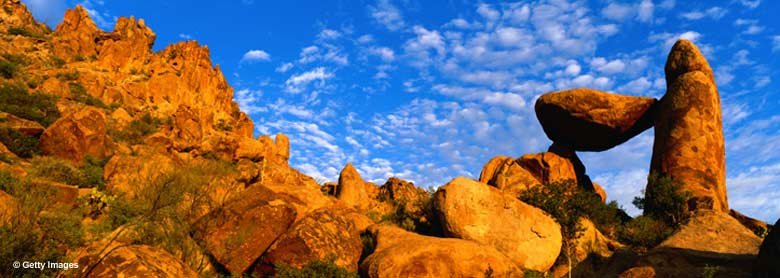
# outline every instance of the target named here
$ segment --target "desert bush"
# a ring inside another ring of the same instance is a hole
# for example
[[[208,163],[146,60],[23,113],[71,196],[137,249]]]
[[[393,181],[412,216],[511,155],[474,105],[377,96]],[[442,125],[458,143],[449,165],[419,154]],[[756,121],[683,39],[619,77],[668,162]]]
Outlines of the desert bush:
[[[624,224],[618,231],[618,240],[631,246],[650,248],[656,246],[669,236],[674,230],[664,222],[648,216],[639,216]]]
[[[75,71],[65,72],[60,72],[55,75],[56,78],[61,80],[64,81],[74,81],[78,79],[80,75],[79,72],[74,70]]]
[[[686,221],[689,212],[687,202],[691,198],[691,193],[682,190],[682,184],[668,177],[656,174],[651,174],[648,178],[649,187],[654,189],[650,192],[646,192],[645,197],[635,197],[633,203],[638,208],[643,210],[643,215],[645,215],[663,221],[670,227],[675,228]]]
[[[53,181],[77,186],[81,188],[92,188],[96,187],[102,189],[104,184],[103,177],[103,168],[108,159],[98,159],[91,156],[86,157],[81,167],[77,167],[67,160],[46,156],[48,157],[34,157],[31,162],[30,176],[48,179]]]
[[[56,56],[50,56],[51,64],[52,65],[57,68],[62,68],[66,63],[66,61],[60,57]]]
[[[10,151],[14,153],[18,156],[24,158],[29,158],[39,153],[39,141],[37,138],[25,135],[12,128],[0,128],[0,140]]]
[[[7,172],[0,172],[0,187],[15,198],[18,204],[16,212],[10,222],[0,226],[0,258],[0,262],[7,266],[14,261],[65,261],[66,251],[77,247],[83,244],[83,233],[81,225],[80,210],[63,208],[52,209],[50,199],[55,194],[52,189],[44,186],[33,186],[26,181],[17,179]],[[28,270],[3,267],[0,270],[0,277],[30,277],[30,275],[52,277],[56,274],[56,270],[47,269],[42,272],[32,273]]]
[[[11,79],[16,75],[18,71],[19,65],[9,61],[0,61],[0,75],[7,79]]]
[[[275,273],[274,277],[279,278],[355,278],[360,277],[355,273],[349,272],[348,270],[335,264],[335,257],[330,256],[324,260],[317,260],[310,262],[301,268],[300,269],[279,264],[275,266]]]
[[[48,126],[59,118],[60,114],[56,106],[57,99],[56,96],[42,93],[36,93],[30,94],[27,89],[16,84],[5,84],[0,87],[0,111],[6,112],[25,119],[37,122],[45,127]]]
[[[44,38],[42,35],[24,28],[20,27],[10,27],[7,32],[11,35],[18,35],[33,38],[39,39],[43,39]]]
[[[380,222],[389,222],[406,230],[420,234],[426,235],[439,236],[442,234],[440,227],[436,222],[438,218],[436,217],[433,199],[434,191],[419,192],[418,198],[411,200],[404,199],[392,201],[393,208],[391,212],[382,216]]]
[[[140,117],[130,122],[124,129],[118,130],[110,130],[112,138],[118,141],[125,142],[132,144],[140,144],[146,136],[154,133],[164,122],[163,120],[152,116],[147,112]]]
[[[105,109],[110,107],[99,99],[92,96],[87,92],[85,87],[79,83],[75,82],[70,82],[69,85],[70,92],[70,96],[72,100],[87,105]]]
[[[553,277],[552,273],[548,273],[546,274],[543,272],[541,272],[533,270],[525,270],[524,273],[524,277],[527,278],[544,278]]]

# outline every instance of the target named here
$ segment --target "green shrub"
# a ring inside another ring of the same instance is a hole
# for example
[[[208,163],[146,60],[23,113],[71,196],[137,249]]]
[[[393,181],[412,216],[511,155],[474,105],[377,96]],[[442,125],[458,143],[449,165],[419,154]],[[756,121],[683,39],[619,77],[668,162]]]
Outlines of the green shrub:
[[[524,277],[527,278],[542,278],[553,277],[552,273],[545,274],[544,272],[534,271],[536,270],[524,270]]]
[[[0,87],[0,111],[6,112],[22,118],[34,121],[39,123],[45,127],[48,126],[59,118],[60,114],[56,104],[57,100],[56,96],[42,93],[36,93],[30,94],[27,89],[22,86],[15,84],[5,84]]]
[[[118,130],[110,130],[112,138],[118,141],[133,144],[138,144],[142,143],[145,137],[156,132],[158,128],[162,125],[164,121],[158,118],[151,116],[148,112],[139,118],[132,121],[124,129]]]
[[[687,202],[691,197],[691,193],[682,190],[682,184],[673,180],[668,177],[655,174],[651,174],[648,178],[648,188],[653,188],[653,190],[646,193],[644,197],[635,197],[633,203],[638,208],[643,210],[643,214],[665,222],[670,227],[675,228],[686,221],[689,213]]]
[[[673,232],[672,228],[662,221],[653,218],[648,216],[640,216],[625,223],[618,231],[618,240],[631,246],[635,246],[649,248],[656,246],[669,236]]]
[[[279,278],[354,278],[360,277],[355,273],[353,273],[342,267],[338,266],[334,263],[335,259],[333,257],[329,257],[324,260],[317,260],[310,262],[301,268],[300,269],[283,265],[275,265],[275,271],[276,273],[274,277]]]
[[[415,200],[397,200],[392,202],[393,209],[389,214],[382,215],[380,222],[388,222],[400,227],[408,231],[426,235],[439,236],[443,233],[436,223],[437,219],[433,202],[433,191],[420,192],[419,197]]]
[[[107,160],[102,160],[87,156],[82,167],[77,167],[73,165],[68,161],[52,157],[35,157],[31,162],[31,166],[30,175],[37,177],[48,179],[53,181],[77,186],[81,188],[94,188],[92,187],[102,188],[104,184],[102,176],[103,172],[103,167]]]
[[[78,79],[80,75],[79,72],[74,70],[75,71],[65,72],[60,72],[55,75],[56,78],[61,80],[64,81],[74,81]]]
[[[0,61],[0,75],[7,79],[11,79],[12,78],[17,74],[19,66],[18,65],[8,61]]]
[[[66,63],[67,62],[63,59],[57,56],[51,56],[50,59],[51,59],[51,63],[54,67],[58,68],[62,68]]]
[[[39,141],[37,138],[25,135],[12,128],[0,128],[0,140],[10,151],[14,153],[18,156],[24,158],[29,158],[39,153]]]
[[[11,35],[17,35],[34,38],[39,39],[43,39],[44,37],[40,34],[34,32],[21,27],[10,27],[7,32]]]
[[[11,222],[0,226],[0,262],[6,263],[14,261],[67,261],[66,251],[75,249],[83,243],[83,231],[81,225],[81,211],[59,207],[53,210],[50,200],[55,194],[51,187],[39,186],[34,186],[26,181],[16,179],[6,172],[0,172],[0,185],[4,191],[15,197],[18,204],[17,209]],[[30,277],[31,273],[29,270],[6,267],[0,267],[0,277]],[[53,277],[57,272],[53,269],[47,269],[41,272],[34,272],[35,276]]]
[[[88,93],[85,87],[79,83],[75,82],[70,82],[69,87],[72,100],[87,105],[105,109],[110,108],[106,104],[99,99],[92,96]]]

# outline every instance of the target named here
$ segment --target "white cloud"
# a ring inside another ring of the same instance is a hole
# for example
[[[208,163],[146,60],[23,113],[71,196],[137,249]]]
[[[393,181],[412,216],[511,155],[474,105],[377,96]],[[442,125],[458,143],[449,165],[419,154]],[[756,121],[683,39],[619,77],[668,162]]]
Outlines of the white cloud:
[[[181,33],[177,36],[180,38],[186,40],[191,40],[194,38],[189,34]]]
[[[698,20],[703,18],[708,17],[714,20],[718,20],[727,14],[727,10],[720,7],[713,7],[703,11],[698,11],[698,10],[685,13],[681,14],[680,16],[686,19],[691,20]]]
[[[759,6],[761,2],[761,0],[739,0],[740,3],[745,6],[751,9],[753,9]]]
[[[379,57],[385,62],[392,62],[395,58],[395,53],[392,49],[385,47],[373,47],[369,49],[369,53],[373,55],[375,55]]]
[[[772,39],[772,52],[780,51],[780,36],[773,36]]]
[[[285,91],[293,93],[299,93],[309,84],[316,81],[323,82],[326,80],[334,77],[333,73],[326,71],[324,67],[318,67],[314,69],[297,75],[292,76],[285,81]]]
[[[618,3],[619,2],[613,2],[606,6],[602,11],[602,15],[609,19],[620,21],[630,17],[635,13],[635,9],[631,5]]]
[[[243,56],[241,60],[241,62],[249,62],[266,61],[270,61],[270,55],[266,52],[263,50],[248,50]]]
[[[637,16],[638,19],[643,22],[647,22],[652,21],[653,17],[654,9],[654,5],[652,1],[650,0],[643,0],[639,5],[638,7]]]
[[[264,107],[259,106],[260,100],[262,96],[262,91],[246,89],[242,89],[235,92],[234,99],[238,103],[241,110],[248,114],[253,114],[259,112],[263,112],[267,111]]]
[[[321,39],[325,40],[336,39],[340,37],[341,35],[341,33],[335,30],[325,28],[318,34],[318,38]]]
[[[284,73],[288,71],[293,68],[293,64],[289,62],[282,64],[278,66],[275,70],[277,72]]]
[[[369,6],[369,11],[374,20],[382,25],[389,30],[394,31],[401,29],[405,25],[403,17],[401,13],[397,7],[390,3],[390,0],[378,0],[375,6]]]
[[[764,30],[764,27],[762,26],[754,25],[750,25],[747,29],[742,32],[745,34],[750,35],[754,35],[760,33]]]
[[[590,66],[596,70],[605,74],[614,75],[612,74],[622,73],[626,69],[626,65],[623,61],[618,59],[609,61],[601,57],[597,57],[592,60]]]

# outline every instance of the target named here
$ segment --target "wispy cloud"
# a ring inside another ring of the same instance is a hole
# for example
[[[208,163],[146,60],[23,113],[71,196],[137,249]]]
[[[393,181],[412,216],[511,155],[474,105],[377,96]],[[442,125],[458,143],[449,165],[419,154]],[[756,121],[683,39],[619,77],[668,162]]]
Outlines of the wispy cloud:
[[[302,91],[309,84],[313,82],[318,82],[322,83],[326,80],[334,77],[333,73],[326,71],[324,67],[318,67],[314,69],[300,74],[291,76],[285,83],[285,91],[293,93],[298,93]]]
[[[405,23],[402,15],[400,10],[388,0],[378,0],[376,4],[372,6],[369,6],[369,12],[373,19],[380,24],[389,30],[394,31],[398,30],[404,27]]]
[[[241,61],[243,63],[248,62],[269,61],[271,60],[270,56],[266,51],[262,50],[249,50],[242,56]]]

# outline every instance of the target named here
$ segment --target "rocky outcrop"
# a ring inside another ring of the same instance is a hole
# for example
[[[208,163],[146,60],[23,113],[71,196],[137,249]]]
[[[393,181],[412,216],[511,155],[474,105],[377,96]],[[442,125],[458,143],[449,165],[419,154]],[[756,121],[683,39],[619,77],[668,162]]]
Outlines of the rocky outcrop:
[[[369,209],[371,205],[371,201],[369,196],[368,187],[373,185],[366,182],[362,179],[360,175],[351,163],[348,163],[340,173],[336,194],[336,198],[344,203],[361,211],[365,211]]]
[[[520,201],[515,197],[504,193],[492,187],[460,176],[438,190],[434,198],[435,205],[446,236],[470,240],[493,247],[514,261],[520,268],[545,272],[553,265],[560,252],[562,243],[561,229],[558,223],[543,211]]]
[[[752,264],[758,254],[761,241],[753,232],[741,225],[738,221],[727,214],[718,211],[704,210],[699,210],[687,223],[683,225],[673,234],[658,246],[650,250],[645,256],[640,259],[635,267],[641,270],[630,269],[621,276],[626,277],[636,277],[633,273],[641,273],[652,272],[658,277],[688,277],[699,276],[707,268],[718,268],[718,276],[729,277],[749,277]]]
[[[4,225],[8,224],[12,220],[17,208],[17,203],[15,199],[4,191],[0,190],[0,225]]]
[[[749,217],[735,210],[731,209],[728,214],[738,221],[744,226],[752,231],[760,237],[765,237],[770,229],[767,223],[763,221]]]
[[[204,216],[195,223],[194,228],[193,238],[202,243],[206,251],[220,264],[231,273],[236,274],[244,273],[268,248],[276,239],[288,229],[295,219],[296,215],[295,209],[277,195],[267,190],[261,194],[247,194],[235,199],[224,207],[216,209]],[[259,184],[254,187],[261,187]]]
[[[172,255],[156,247],[145,245],[136,245],[114,244],[107,246],[103,244],[95,244],[86,248],[78,258],[72,260],[78,264],[78,268],[61,273],[66,277],[197,277],[197,273],[182,263]]]
[[[514,196],[518,196],[523,192],[534,186],[540,185],[541,181],[532,173],[515,160],[511,158],[503,156],[499,156],[492,159],[484,166],[479,179],[480,182],[488,184]]]
[[[107,122],[106,117],[102,111],[96,108],[90,107],[86,107],[78,111],[63,116],[46,129],[40,137],[41,145],[41,149],[45,154],[55,156],[72,161],[76,163],[81,163],[86,156],[91,156],[97,158],[106,158],[112,151],[113,140],[107,135]]]
[[[513,261],[491,247],[482,245],[468,240],[422,236],[408,232],[396,227],[376,225],[369,228],[376,244],[373,253],[364,260],[360,266],[361,274],[366,277],[376,278],[387,277],[511,277],[523,277],[522,270],[515,266]]]
[[[135,155],[127,154],[121,154],[113,156],[104,167],[103,177],[106,188],[111,190],[116,194],[123,194],[125,198],[133,198],[137,193],[142,191],[146,186],[165,174],[170,172],[180,165],[170,156],[163,153],[159,153],[147,150],[142,150]],[[148,163],[153,160],[155,163]]]
[[[327,207],[312,212],[297,222],[278,238],[274,244],[270,247],[263,257],[263,262],[272,265],[283,265],[300,268],[312,261],[318,260],[323,261],[331,258],[336,265],[345,268],[352,272],[356,272],[363,247],[360,235],[360,229],[354,221],[354,217],[366,217],[351,209],[336,207]]]
[[[579,218],[578,225],[579,232],[578,237],[572,241],[573,251],[572,265],[575,266],[572,270],[572,277],[592,277],[599,265],[589,264],[587,260],[591,257],[595,257],[591,261],[605,261],[613,256],[614,253],[625,246],[617,241],[609,238],[602,234],[598,229],[593,222],[586,218]],[[569,267],[568,262],[562,262],[553,267],[552,272],[554,277],[566,277],[569,272]]]
[[[0,128],[9,128],[17,131],[25,135],[30,136],[39,136],[45,130],[43,126],[39,123],[21,118],[8,113],[2,112],[0,110]]]
[[[753,277],[761,278],[776,277],[780,277],[780,258],[780,218],[775,223],[772,230],[766,237],[761,245],[753,270]]]
[[[535,109],[537,117],[548,137],[554,142],[578,151],[603,151],[614,147],[626,141],[653,126],[651,109],[656,101],[652,98],[624,96],[585,88],[577,88],[542,95],[536,102]]]
[[[294,208],[297,213],[297,220],[303,217],[308,213],[323,207],[331,206],[335,201],[322,194],[319,189],[319,186],[314,179],[292,168],[282,165],[275,165],[271,163],[264,163],[259,180],[254,184],[263,185],[258,187],[253,185],[248,188],[247,194],[264,194],[265,190],[269,190],[272,194],[276,194]]]
[[[689,203],[690,209],[712,209],[728,212],[728,204],[725,180],[725,152],[719,94],[709,65],[696,46],[686,40],[680,40],[674,46],[669,55],[665,69],[667,80],[667,94],[659,101],[655,125],[655,139],[651,167],[651,174],[665,175],[680,183],[683,190],[692,193],[692,199]],[[651,197],[654,189],[649,183],[645,194]]]
[[[4,31],[5,30],[11,27],[21,28],[41,34],[48,32],[48,28],[43,24],[36,21],[23,3],[19,0],[1,0],[3,8],[0,12],[0,25]]]
[[[65,59],[87,59],[87,57],[96,57],[98,50],[99,35],[102,31],[97,26],[91,19],[86,9],[81,6],[77,6],[66,11],[62,21],[56,28],[53,36],[54,54]]]

